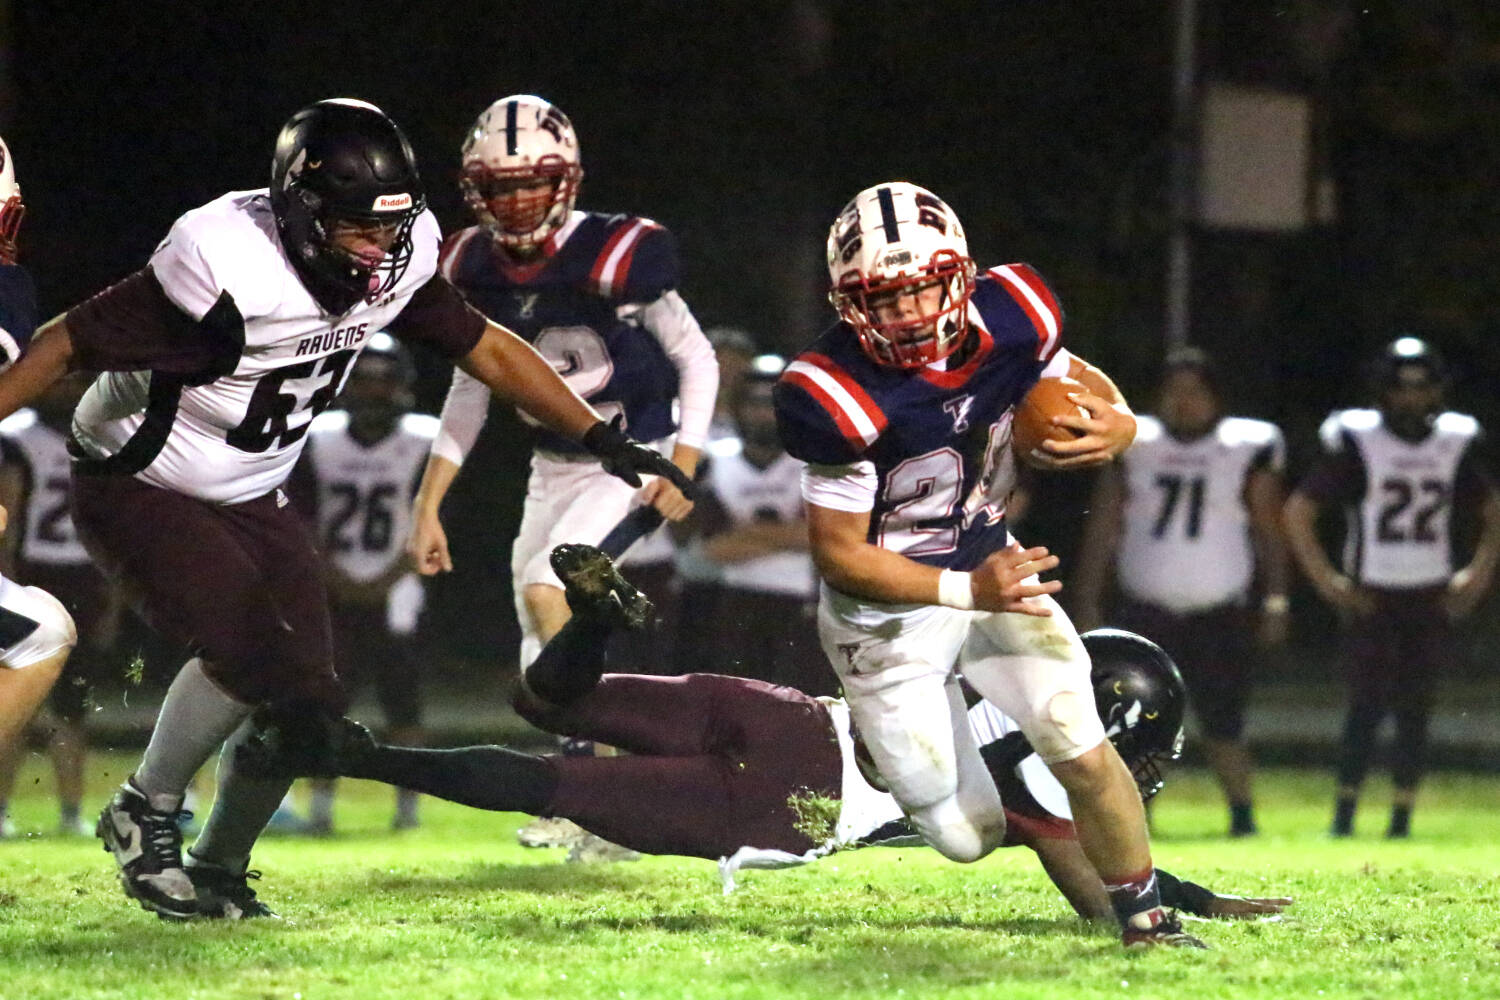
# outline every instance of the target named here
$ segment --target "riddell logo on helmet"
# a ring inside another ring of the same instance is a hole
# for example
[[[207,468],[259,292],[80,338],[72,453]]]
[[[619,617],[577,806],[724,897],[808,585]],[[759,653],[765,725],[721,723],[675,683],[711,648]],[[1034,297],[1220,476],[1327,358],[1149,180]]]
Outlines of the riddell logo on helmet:
[[[413,202],[412,196],[408,193],[393,195],[378,195],[373,206],[373,210],[380,211],[387,211],[409,209]]]
[[[887,255],[881,260],[881,265],[886,267],[903,266],[910,263],[913,259],[913,254],[907,250],[900,250]]]

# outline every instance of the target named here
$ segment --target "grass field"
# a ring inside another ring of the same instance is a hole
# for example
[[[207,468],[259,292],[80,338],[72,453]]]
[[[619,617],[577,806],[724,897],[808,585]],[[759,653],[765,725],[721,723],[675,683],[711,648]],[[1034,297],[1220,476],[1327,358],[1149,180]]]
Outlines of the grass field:
[[[347,782],[340,801],[341,836],[327,841],[266,838],[254,861],[266,874],[259,891],[286,919],[233,924],[167,925],[124,900],[97,842],[41,836],[0,843],[0,999],[77,1000],[96,997],[446,1000],[450,998],[741,998],[942,997],[1065,998],[1500,997],[1500,778],[1438,774],[1429,782],[1409,844],[1383,841],[1385,789],[1373,786],[1357,839],[1336,843],[1324,837],[1330,785],[1324,775],[1275,770],[1262,776],[1261,836],[1250,841],[1224,841],[1221,809],[1208,779],[1194,771],[1173,775],[1154,816],[1159,864],[1222,891],[1294,895],[1298,903],[1279,921],[1193,924],[1214,951],[1125,954],[1114,936],[1077,923],[1023,848],[962,868],[917,848],[852,852],[797,871],[744,873],[738,892],[722,897],[712,863],[666,858],[605,866],[564,865],[561,851],[522,850],[513,841],[521,816],[482,813],[428,800],[421,831],[388,834],[389,789]],[[44,770],[33,760],[14,811],[23,828],[50,829],[55,817]],[[132,761],[101,761],[96,804]]]

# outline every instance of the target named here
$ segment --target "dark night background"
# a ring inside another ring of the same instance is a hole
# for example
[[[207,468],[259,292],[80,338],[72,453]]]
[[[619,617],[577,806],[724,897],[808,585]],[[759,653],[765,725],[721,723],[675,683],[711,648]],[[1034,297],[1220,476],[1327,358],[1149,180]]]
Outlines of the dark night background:
[[[964,219],[980,265],[1025,259],[1047,275],[1069,312],[1068,346],[1107,369],[1143,408],[1161,355],[1174,14],[1168,0],[1062,3],[1051,0],[909,3],[772,0],[764,2],[73,4],[31,1],[9,4],[0,125],[18,163],[28,206],[22,250],[41,287],[44,312],[58,311],[139,267],[177,215],[227,190],[264,185],[275,131],[298,106],[332,95],[376,102],[407,129],[444,229],[467,224],[454,182],[463,129],[495,97],[534,92],[562,106],[579,130],[587,174],[579,206],[650,215],[678,234],[685,258],[683,293],[704,325],[743,326],[767,348],[790,352],[824,324],[822,242],[829,221],[852,193],[879,180],[906,178],[938,191]],[[1492,1],[1346,4],[1337,0],[1201,0],[1198,77],[1302,94],[1313,108],[1312,152],[1306,173],[1334,193],[1329,220],[1279,234],[1196,229],[1191,338],[1224,360],[1234,410],[1281,422],[1292,446],[1292,475],[1305,468],[1316,424],[1331,407],[1361,400],[1360,364],[1398,331],[1428,335],[1457,365],[1452,404],[1497,426],[1500,209],[1492,186],[1500,143],[1500,10]],[[459,651],[491,656],[513,629],[504,563],[522,489],[524,441],[514,422],[497,415],[449,507],[460,573],[438,585],[433,630]],[[1039,483],[1046,504],[1026,532],[1067,556],[1086,479]],[[440,406],[447,372],[424,363],[423,406]],[[1326,624],[1313,609],[1300,620],[1310,637]]]

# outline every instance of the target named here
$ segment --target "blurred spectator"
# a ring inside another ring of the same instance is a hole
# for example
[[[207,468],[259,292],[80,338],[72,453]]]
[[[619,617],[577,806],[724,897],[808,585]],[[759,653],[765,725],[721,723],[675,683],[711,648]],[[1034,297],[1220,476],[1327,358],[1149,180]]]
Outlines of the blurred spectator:
[[[351,694],[366,685],[373,685],[393,744],[420,747],[424,742],[419,670],[412,646],[423,601],[423,588],[404,557],[412,499],[439,424],[434,417],[410,413],[414,369],[407,351],[390,336],[378,333],[356,361],[339,400],[344,408],[321,415],[313,424],[305,452],[294,475],[294,492],[314,517],[326,564],[337,673]],[[311,833],[333,832],[333,781],[315,781],[309,819]],[[398,788],[392,828],[403,829],[418,826],[417,794]]]
[[[1437,682],[1454,658],[1452,623],[1470,614],[1492,582],[1500,552],[1500,494],[1480,448],[1481,428],[1473,416],[1443,411],[1446,371],[1434,348],[1414,337],[1402,337],[1390,343],[1376,360],[1372,382],[1377,408],[1334,411],[1321,427],[1322,456],[1285,504],[1284,521],[1291,550],[1320,597],[1339,612],[1344,626],[1342,657],[1350,688],[1350,702],[1343,735],[1332,835],[1351,836],[1358,798],[1380,723],[1387,713],[1395,713],[1396,737],[1392,758],[1394,799],[1387,837],[1408,837],[1416,791],[1424,768],[1427,727]],[[1347,524],[1341,567],[1336,568],[1320,544],[1315,523],[1320,510],[1340,509]],[[1482,525],[1472,560],[1455,571],[1455,518],[1477,515]]]
[[[1140,415],[1135,443],[1097,481],[1074,579],[1078,627],[1087,630],[1107,622],[1154,637],[1181,667],[1202,734],[1202,745],[1229,805],[1231,837],[1253,834],[1252,761],[1243,733],[1244,712],[1253,676],[1252,634],[1269,646],[1286,638],[1289,565],[1278,521],[1283,492],[1284,443],[1278,427],[1264,421],[1225,415],[1208,355],[1187,347],[1167,355],[1154,415]],[[1103,613],[1111,573],[1121,599],[1114,615]],[[1258,617],[1252,607],[1252,593],[1261,594]]]
[[[55,595],[75,620],[79,642],[59,683],[53,688],[47,705],[31,726],[44,734],[56,777],[60,833],[79,835],[92,834],[92,826],[80,817],[88,739],[85,725],[94,687],[107,671],[119,629],[121,603],[116,592],[93,565],[76,534],[69,512],[69,456],[66,444],[73,409],[88,384],[89,377],[77,373],[51,386],[32,409],[20,410],[1,423],[0,503],[14,513],[0,561],[0,570]],[[0,755],[0,803],[8,798],[21,760],[21,746]]]
[[[818,645],[815,620],[816,588],[801,494],[802,463],[784,452],[777,431],[771,392],[786,363],[777,355],[756,356],[730,395],[730,416],[736,435],[710,441],[700,510],[696,522],[702,555],[717,569],[717,593],[712,617],[686,619],[684,627],[703,633],[717,671],[793,687],[815,695],[837,693],[837,681],[826,667]]]

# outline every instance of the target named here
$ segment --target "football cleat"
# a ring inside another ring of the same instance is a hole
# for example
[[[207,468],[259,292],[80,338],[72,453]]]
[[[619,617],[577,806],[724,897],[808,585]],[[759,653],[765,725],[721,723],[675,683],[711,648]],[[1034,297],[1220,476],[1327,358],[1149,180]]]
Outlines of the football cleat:
[[[575,843],[587,836],[586,831],[570,820],[560,817],[537,817],[520,828],[517,832],[517,841],[521,846],[531,848],[570,847]]]
[[[179,812],[153,809],[144,794],[127,781],[116,793],[101,813],[94,831],[118,865],[121,884],[126,895],[138,901],[142,907],[168,919],[187,919],[197,915],[196,894],[182,863],[182,836],[178,821]]]
[[[566,857],[567,863],[597,863],[637,861],[642,857],[641,853],[634,850],[611,842],[591,833],[585,833],[582,838],[573,843]]]
[[[217,865],[196,862],[185,869],[196,892],[198,915],[205,918],[234,920],[266,917],[280,919],[266,904],[258,899],[256,893],[248,884],[250,879],[260,880],[261,872],[254,870],[237,873]]]
[[[1168,914],[1162,910],[1163,915],[1149,929],[1127,925],[1122,933],[1122,942],[1127,949],[1144,949],[1158,947],[1166,947],[1208,949],[1208,945],[1195,936],[1186,932],[1175,912]]]
[[[653,620],[654,606],[647,597],[623,578],[608,555],[593,545],[566,543],[553,548],[550,557],[551,567],[564,584],[567,602],[573,613],[592,617],[614,626],[637,631],[645,629]]]

